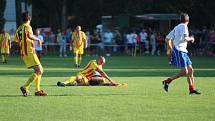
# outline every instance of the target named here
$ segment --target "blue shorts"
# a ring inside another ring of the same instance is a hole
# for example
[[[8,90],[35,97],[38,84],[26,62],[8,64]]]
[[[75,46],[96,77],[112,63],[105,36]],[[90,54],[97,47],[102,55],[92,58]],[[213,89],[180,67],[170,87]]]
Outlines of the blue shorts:
[[[175,48],[173,48],[172,51],[172,63],[174,66],[184,68],[182,67],[187,67],[187,66],[192,64],[192,63],[187,53],[185,52],[180,51]]]

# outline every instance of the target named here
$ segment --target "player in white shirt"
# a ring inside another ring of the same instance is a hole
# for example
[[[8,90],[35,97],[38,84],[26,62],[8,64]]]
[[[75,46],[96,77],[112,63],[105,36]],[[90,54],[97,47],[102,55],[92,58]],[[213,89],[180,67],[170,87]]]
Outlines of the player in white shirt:
[[[44,36],[40,35],[40,31],[41,30],[37,29],[35,31],[36,36],[41,40],[41,44],[38,43],[38,41],[34,41],[34,47],[39,60],[41,59],[42,51],[42,44],[44,41],[43,37]]]
[[[168,39],[168,45],[171,49],[171,50],[173,65],[177,67],[181,68],[180,72],[179,72],[163,81],[164,90],[167,92],[168,92],[168,88],[170,83],[174,80],[182,76],[186,75],[187,77],[187,81],[189,85],[189,93],[192,94],[202,94],[196,90],[194,86],[194,79],[192,63],[188,55],[187,46],[187,42],[194,42],[194,38],[193,36],[189,36],[188,28],[187,26],[189,22],[189,18],[188,14],[184,13],[182,13],[180,17],[180,19],[181,23],[176,26],[168,35],[166,38],[167,41]],[[172,39],[173,41],[173,47],[172,44]]]

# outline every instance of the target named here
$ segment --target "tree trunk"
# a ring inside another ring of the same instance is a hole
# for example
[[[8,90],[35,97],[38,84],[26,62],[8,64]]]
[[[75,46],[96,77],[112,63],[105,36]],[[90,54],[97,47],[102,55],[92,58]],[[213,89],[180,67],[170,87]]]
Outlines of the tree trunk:
[[[61,20],[62,18],[61,23],[61,29],[64,30],[65,30],[67,26],[66,15],[66,0],[62,0],[62,16]]]

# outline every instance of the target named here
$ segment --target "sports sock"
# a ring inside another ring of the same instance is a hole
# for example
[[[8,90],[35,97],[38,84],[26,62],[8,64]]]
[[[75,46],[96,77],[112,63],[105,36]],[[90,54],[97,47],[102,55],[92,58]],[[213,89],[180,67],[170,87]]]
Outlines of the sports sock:
[[[76,56],[75,55],[74,60],[75,65],[78,65],[78,57]]]
[[[189,85],[189,90],[190,92],[194,91],[194,85]]]
[[[37,75],[37,77],[35,81],[36,85],[36,91],[40,91],[40,87],[41,77],[43,75]]]
[[[4,54],[1,54],[2,58],[2,62],[5,62],[5,58]]]
[[[82,60],[82,56],[80,55],[78,59],[78,65],[80,65]]]
[[[170,84],[173,80],[169,78],[165,80],[166,83]]]
[[[23,87],[27,90],[29,90],[30,84],[37,78],[37,74],[35,73],[33,73],[29,78],[27,82],[25,83]]]

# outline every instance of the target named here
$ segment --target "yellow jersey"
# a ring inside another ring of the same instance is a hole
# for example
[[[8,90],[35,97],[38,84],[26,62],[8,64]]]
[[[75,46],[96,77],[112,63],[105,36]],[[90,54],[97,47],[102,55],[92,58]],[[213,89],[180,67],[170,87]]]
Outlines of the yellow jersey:
[[[10,42],[10,35],[9,34],[5,32],[5,33],[0,34],[0,47],[3,48],[9,48]]]
[[[97,64],[96,60],[91,60],[84,69],[80,72],[81,74],[82,75],[88,79],[88,80],[92,80],[91,79],[96,73],[97,68],[100,68],[102,71],[102,66],[98,65]]]
[[[28,34],[30,33],[33,33],[32,28],[30,25],[26,24],[22,24],[22,26],[21,24],[17,30],[16,29],[16,34],[14,39],[15,41],[20,43],[21,55],[24,56],[28,56],[28,54],[35,54],[34,44],[34,40],[30,40],[32,39],[28,38]]]
[[[72,33],[72,40],[74,44],[74,48],[84,48],[84,44],[87,44],[85,43],[86,41],[86,34],[82,31],[76,32],[76,31]]]

